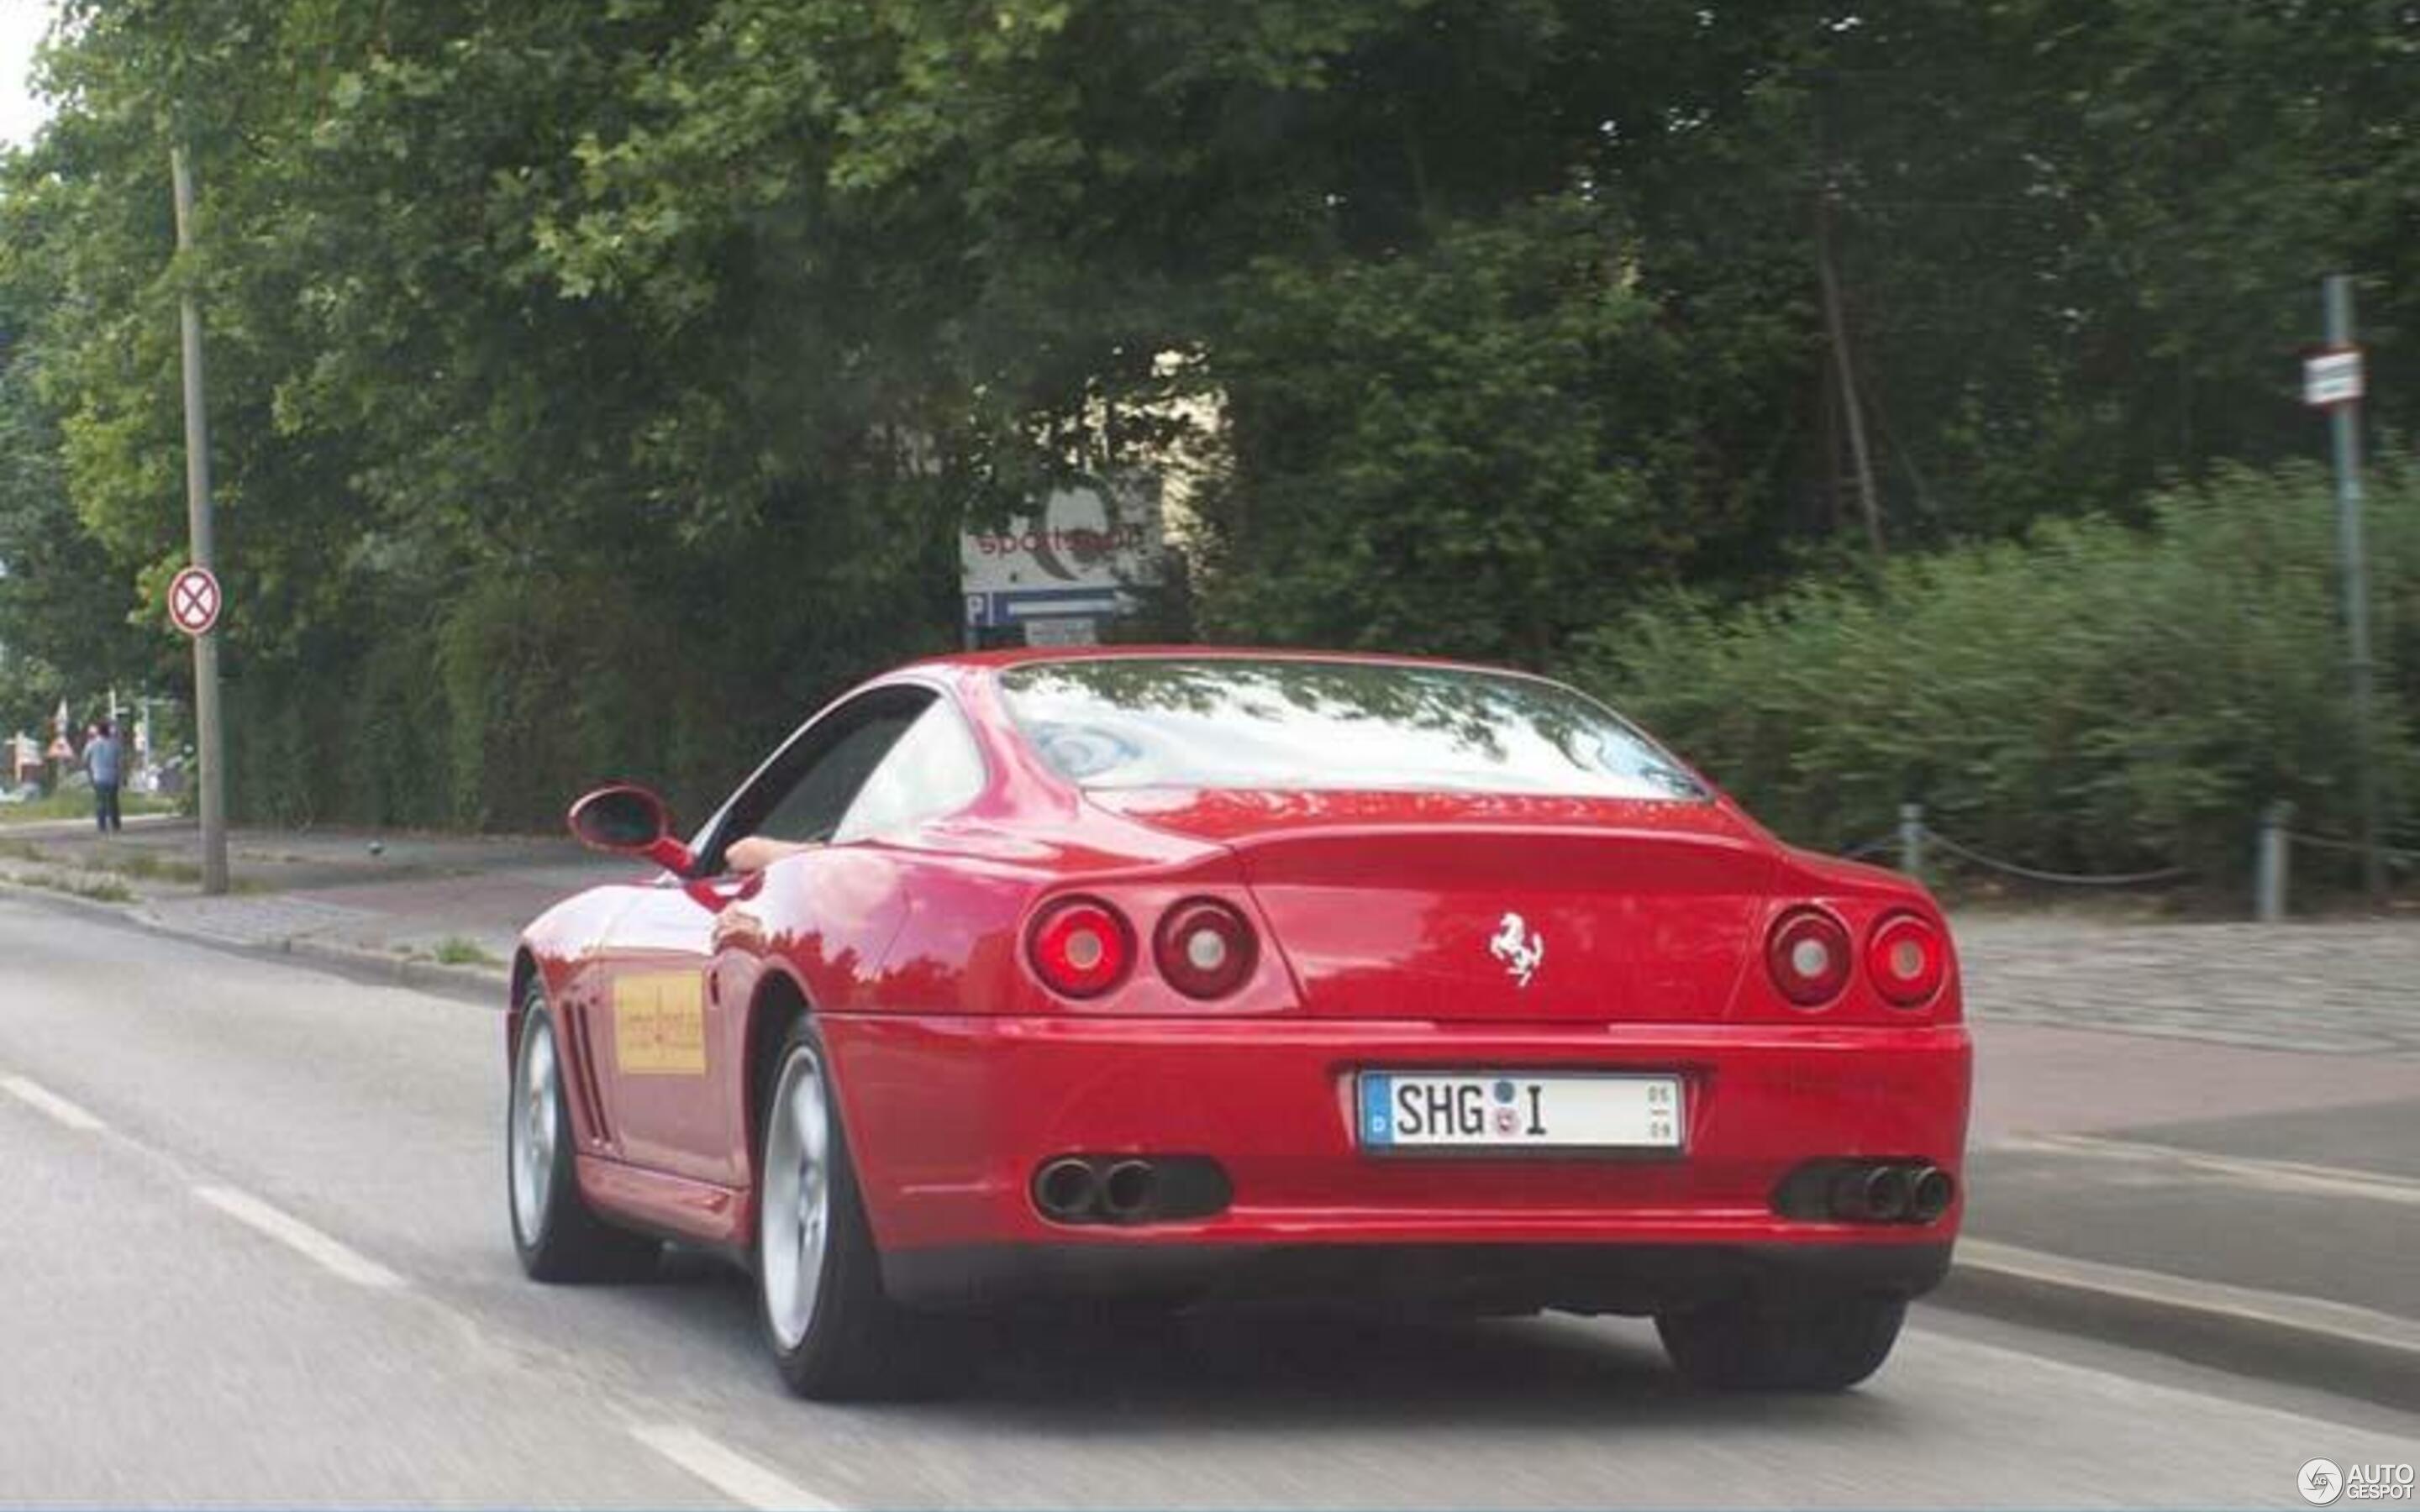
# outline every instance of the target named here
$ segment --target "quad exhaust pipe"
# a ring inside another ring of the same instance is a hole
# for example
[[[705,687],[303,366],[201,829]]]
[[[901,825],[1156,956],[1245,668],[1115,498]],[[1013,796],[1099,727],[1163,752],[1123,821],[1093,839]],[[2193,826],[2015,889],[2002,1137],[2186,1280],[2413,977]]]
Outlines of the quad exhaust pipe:
[[[1151,1164],[1141,1160],[1125,1160],[1109,1166],[1100,1182],[1100,1206],[1112,1220],[1129,1221],[1142,1214],[1151,1207],[1156,1176]]]
[[[1152,1212],[1158,1177],[1151,1161],[1132,1158],[1105,1162],[1066,1155],[1045,1164],[1033,1180],[1034,1205],[1047,1217],[1062,1223],[1131,1223]]]
[[[1931,1225],[1950,1210],[1957,1198],[1957,1180],[1947,1171],[1925,1160],[1826,1159],[1810,1162],[1792,1172],[1776,1190],[1773,1200],[1776,1212],[1799,1220],[1870,1224]]]
[[[1917,1168],[1911,1181],[1909,1207],[1909,1217],[1918,1224],[1930,1224],[1944,1214],[1955,1200],[1955,1180],[1946,1171],[1930,1165]]]
[[[1232,1183],[1218,1162],[1206,1156],[1176,1154],[1087,1155],[1069,1152],[1045,1160],[1034,1172],[1029,1188],[1034,1210],[1050,1222],[1072,1225],[1129,1225],[1207,1217],[1225,1210],[1233,1198]]]
[[[1911,1181],[1906,1168],[1895,1165],[1879,1165],[1844,1172],[1836,1182],[1831,1205],[1838,1215],[1855,1221],[1889,1223],[1902,1220],[1909,1211]]]
[[[1101,1198],[1101,1183],[1090,1163],[1072,1157],[1063,1157],[1045,1164],[1032,1181],[1035,1204],[1045,1215],[1062,1222],[1083,1222],[1093,1218]]]
[[[1836,1215],[1854,1222],[1929,1224],[1940,1218],[1955,1199],[1955,1180],[1948,1173],[1930,1164],[1888,1164],[1847,1170],[1835,1183],[1831,1202]]]

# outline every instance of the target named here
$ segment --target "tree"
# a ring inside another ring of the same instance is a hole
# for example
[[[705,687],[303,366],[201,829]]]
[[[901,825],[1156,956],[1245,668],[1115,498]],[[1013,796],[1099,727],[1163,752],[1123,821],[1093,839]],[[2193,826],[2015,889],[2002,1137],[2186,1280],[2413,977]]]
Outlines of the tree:
[[[2308,447],[2289,387],[2318,275],[2341,265],[2396,274],[2367,307],[2389,422],[2409,424],[2415,152],[2397,124],[2419,41],[2407,8],[2046,0],[1708,8],[1690,0],[72,0],[45,65],[60,111],[39,144],[0,166],[0,262],[11,270],[11,371],[30,375],[0,467],[0,516],[26,580],[0,588],[0,640],[174,661],[151,629],[128,652],[92,629],[142,606],[183,553],[173,303],[190,281],[209,326],[237,807],[255,815],[517,825],[551,822],[566,789],[607,773],[659,779],[691,806],[717,795],[764,743],[851,676],[954,641],[954,535],[1068,479],[1156,466],[1181,441],[1218,462],[1200,492],[1200,623],[1223,637],[1414,646],[1544,663],[1662,584],[1751,595],[1811,567],[1872,571],[1844,433],[1854,413],[1870,439],[1873,523],[1893,557],[2140,497],[2159,479]],[[188,140],[201,175],[201,252],[173,255],[163,172],[169,140]]]

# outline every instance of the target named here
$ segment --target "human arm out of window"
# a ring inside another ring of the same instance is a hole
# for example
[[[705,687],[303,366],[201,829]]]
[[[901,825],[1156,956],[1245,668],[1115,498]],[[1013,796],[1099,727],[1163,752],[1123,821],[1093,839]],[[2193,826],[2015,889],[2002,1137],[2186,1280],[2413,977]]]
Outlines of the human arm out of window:
[[[818,848],[814,842],[780,841],[762,836],[747,836],[731,842],[724,852],[723,866],[728,872],[745,874],[764,871],[777,860]]]

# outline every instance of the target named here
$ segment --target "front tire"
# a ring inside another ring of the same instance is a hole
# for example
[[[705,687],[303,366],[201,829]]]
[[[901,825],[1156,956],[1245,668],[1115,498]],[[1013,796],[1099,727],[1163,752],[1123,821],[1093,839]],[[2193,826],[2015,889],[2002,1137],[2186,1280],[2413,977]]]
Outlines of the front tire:
[[[783,1380],[799,1396],[824,1400],[861,1399],[897,1396],[921,1387],[923,1360],[906,1316],[885,1294],[823,1047],[809,1020],[802,1016],[791,1026],[778,1050],[759,1140],[756,1270],[760,1321]]]
[[[591,1211],[579,1190],[573,1162],[573,1139],[564,1090],[563,1063],[542,986],[534,980],[527,991],[508,1101],[506,1149],[508,1205],[516,1251],[524,1272],[535,1280],[551,1283],[642,1279],[655,1272],[662,1246],[655,1241],[610,1227]]]
[[[1854,1296],[1784,1304],[1752,1297],[1656,1317],[1657,1331],[1681,1375],[1697,1385],[1730,1390],[1838,1392],[1859,1383],[1880,1367],[1891,1351],[1904,1319],[1906,1302],[1899,1298]]]

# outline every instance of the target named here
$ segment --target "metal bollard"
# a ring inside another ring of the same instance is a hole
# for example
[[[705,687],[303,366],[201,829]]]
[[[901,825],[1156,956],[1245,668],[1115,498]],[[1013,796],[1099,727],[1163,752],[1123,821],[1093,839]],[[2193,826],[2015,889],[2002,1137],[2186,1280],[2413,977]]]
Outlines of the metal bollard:
[[[1921,880],[1923,856],[1922,852],[1922,805],[1910,802],[1900,805],[1900,825],[1899,834],[1900,870],[1907,875]]]
[[[2260,816],[2256,853],[2256,919],[2261,923],[2279,923],[2287,918],[2288,883],[2289,838],[2288,831],[2294,810],[2293,803],[2280,799],[2265,806]]]

